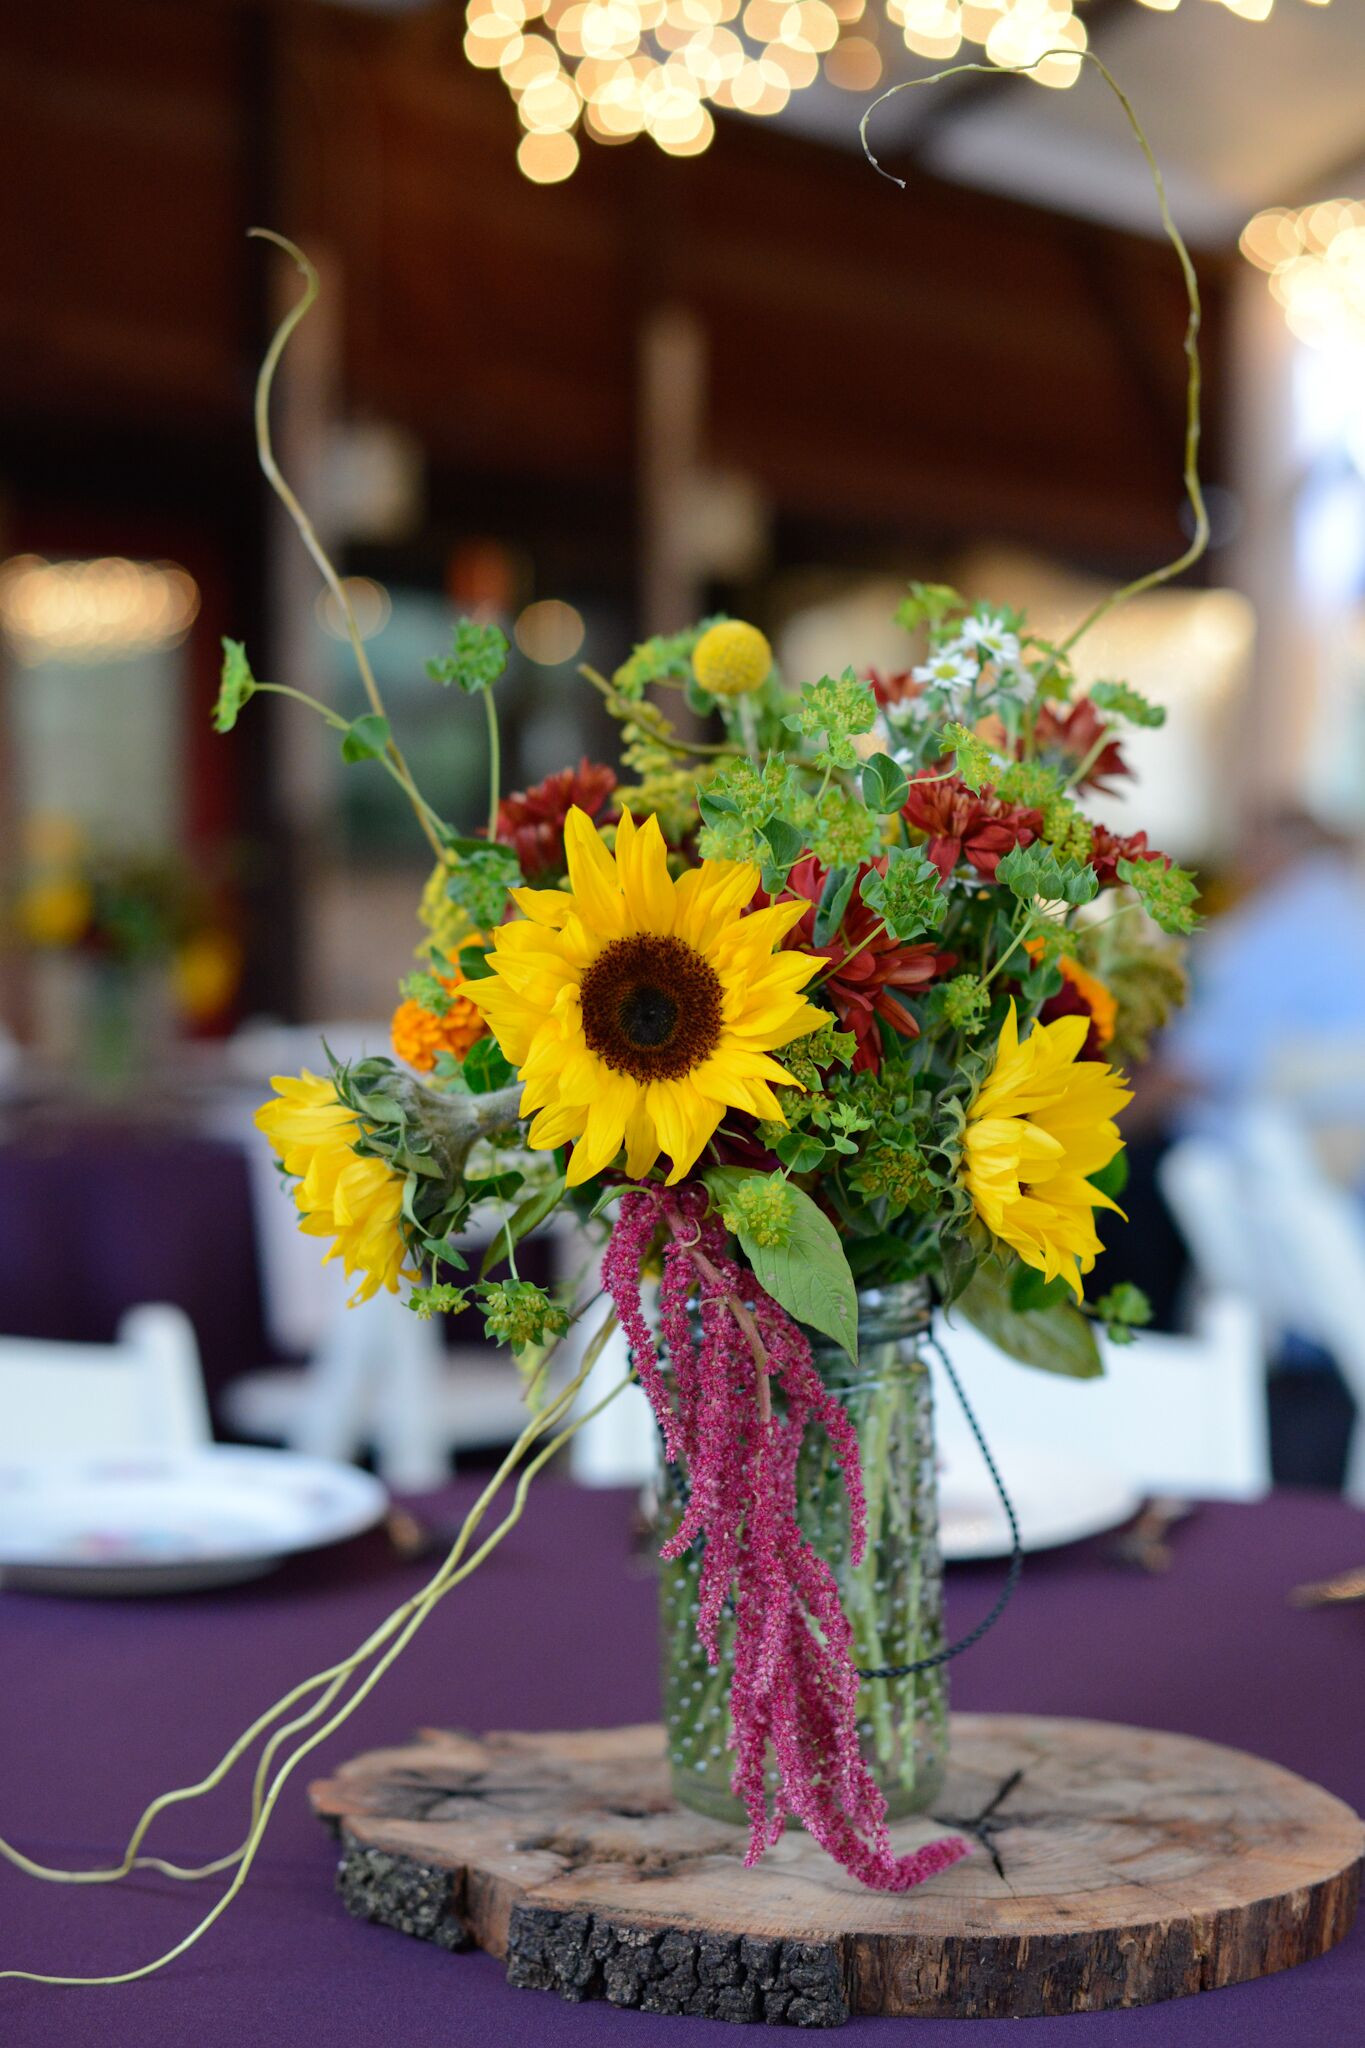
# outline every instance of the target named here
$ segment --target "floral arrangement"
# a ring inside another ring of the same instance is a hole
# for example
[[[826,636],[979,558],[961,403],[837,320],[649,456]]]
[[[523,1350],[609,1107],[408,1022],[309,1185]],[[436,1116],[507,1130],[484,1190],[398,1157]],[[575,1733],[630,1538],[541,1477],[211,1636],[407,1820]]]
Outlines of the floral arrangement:
[[[855,1533],[863,1512],[857,1438],[811,1362],[811,1331],[857,1351],[857,1288],[918,1278],[1020,1359],[1076,1374],[1099,1371],[1096,1324],[1122,1340],[1148,1311],[1131,1286],[1086,1302],[1083,1283],[1101,1248],[1096,1218],[1119,1207],[1123,1073],[1182,990],[1178,940],[1195,922],[1193,880],[1140,834],[1121,839],[1085,815],[1083,795],[1127,776],[1121,731],[1162,714],[1119,682],[1078,694],[1069,658],[1010,611],[915,583],[898,614],[914,646],[904,673],[785,683],[756,627],[726,618],[641,645],[609,677],[585,671],[621,728],[621,772],[587,763],[504,799],[495,784],[487,828],[470,837],[435,819],[374,711],[346,725],[342,748],[402,780],[438,854],[420,906],[423,958],[393,1019],[394,1055],[285,1079],[257,1118],[291,1181],[301,1220],[356,1281],[356,1299],[401,1288],[418,1315],[474,1313],[519,1356],[533,1391],[574,1304],[517,1274],[516,1245],[563,1204],[610,1231],[601,1280],[689,1499],[665,1555],[704,1545],[698,1630],[713,1662],[722,1611],[737,1621],[731,1701],[736,1792],[749,1811],[752,1860],[792,1815],[864,1882],[899,1890],[962,1851],[950,1844],[898,1860],[889,1849],[882,1798],[857,1750],[854,1660],[833,1577],[797,1526],[794,1476],[804,1432],[823,1428],[839,1456]],[[462,620],[432,682],[493,699],[509,649],[497,625]],[[218,718],[228,729],[258,687],[240,647],[229,645]],[[475,1209],[500,1219],[477,1279],[466,1246]],[[686,738],[657,699],[670,691],[717,737]],[[658,1330],[642,1309],[642,1277],[660,1276]]]
[[[209,1023],[226,1009],[235,991],[241,968],[241,950],[212,888],[179,860],[93,844],[72,819],[45,815],[31,822],[13,891],[5,907],[10,933],[19,946],[36,954],[72,954],[96,968],[127,976],[151,968],[167,968],[176,1005],[189,1023]]]
[[[903,672],[783,680],[755,626],[723,617],[639,645],[610,676],[583,669],[620,728],[620,769],[586,763],[504,798],[495,692],[509,649],[495,623],[463,619],[430,679],[484,700],[492,798],[483,830],[461,833],[426,802],[392,729],[342,582],[273,456],[268,405],[277,362],[318,291],[313,266],[279,235],[305,286],[268,348],[255,396],[259,459],[344,617],[367,707],[354,718],[253,672],[243,645],[227,641],[215,723],[225,733],[262,692],[303,701],[336,731],[344,758],[386,773],[405,790],[434,861],[419,907],[424,940],[393,1022],[393,1054],[279,1079],[258,1119],[292,1188],[301,1223],[355,1279],[355,1301],[401,1290],[417,1315],[477,1313],[523,1369],[529,1417],[430,1579],[346,1657],[303,1680],[258,1717],[202,1779],[154,1799],[109,1869],[47,1867],[0,1839],[0,1856],[34,1877],[61,1884],[115,1882],[141,1867],[193,1882],[230,1872],[226,1888],[189,1934],[149,1962],[106,1978],[0,1970],[46,1984],[128,1983],[160,1970],[202,1938],[244,1885],[290,1776],[356,1710],[434,1610],[515,1526],[537,1471],[634,1376],[650,1400],[685,1504],[664,1551],[702,1547],[695,1626],[708,1659],[731,1628],[733,1789],[749,1815],[751,1863],[793,1818],[863,1884],[903,1892],[968,1853],[956,1836],[896,1855],[881,1792],[859,1750],[852,1628],[830,1566],[803,1532],[795,1509],[803,1441],[819,1432],[841,1477],[851,1553],[867,1542],[869,1490],[850,1418],[815,1366],[811,1337],[857,1356],[859,1288],[915,1279],[1024,1363],[1083,1376],[1101,1370],[1096,1327],[1122,1342],[1149,1312],[1131,1285],[1088,1302],[1084,1286],[1101,1248],[1096,1215],[1119,1210],[1125,1064],[1138,1060],[1184,989],[1180,942],[1196,923],[1194,879],[1137,833],[1120,837],[1085,814],[1084,795],[1125,778],[1124,727],[1160,724],[1162,712],[1119,681],[1078,688],[1071,650],[1103,611],[1189,568],[1208,541],[1198,477],[1200,308],[1194,273],[1137,116],[1092,53],[1144,153],[1188,293],[1185,479],[1195,536],[1183,555],[1105,600],[1059,644],[1041,637],[1015,612],[912,583],[898,613],[910,639]],[[605,1315],[565,1384],[548,1369],[577,1304],[520,1276],[516,1246],[563,1205],[603,1231]],[[162,1810],[213,1791],[259,1741],[246,1835],[236,1849],[193,1869],[145,1852],[143,1842]],[[586,1409],[579,1396],[616,1327],[630,1344],[631,1373]],[[491,1211],[498,1223],[476,1276],[469,1261],[474,1225]],[[485,1533],[494,1501],[513,1479],[512,1502]],[[669,692],[687,709],[688,729],[662,706]]]

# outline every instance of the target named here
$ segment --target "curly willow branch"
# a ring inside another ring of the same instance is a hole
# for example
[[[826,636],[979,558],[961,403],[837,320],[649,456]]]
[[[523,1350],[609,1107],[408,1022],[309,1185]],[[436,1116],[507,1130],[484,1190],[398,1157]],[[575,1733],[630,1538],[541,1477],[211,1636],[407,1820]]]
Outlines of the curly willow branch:
[[[1209,539],[1209,524],[1198,469],[1201,428],[1201,370],[1198,342],[1202,313],[1198,284],[1190,253],[1170,211],[1163,175],[1144,129],[1131,102],[1106,65],[1092,52],[1060,48],[1047,51],[1027,64],[1005,67],[979,62],[959,64],[890,87],[868,105],[858,127],[865,156],[877,172],[905,190],[907,181],[884,169],[870,147],[867,130],[872,116],[883,103],[904,91],[933,86],[953,76],[974,73],[994,78],[1025,74],[1052,57],[1079,58],[1095,67],[1122,109],[1149,169],[1163,228],[1179,260],[1188,308],[1183,350],[1187,363],[1183,482],[1196,527],[1190,545],[1176,560],[1141,576],[1101,600],[1060,644],[1059,652],[1068,653],[1106,614],[1135,597],[1174,579],[1196,563],[1204,553]]]
[[[590,1418],[601,1412],[629,1384],[629,1374],[549,1439],[521,1471],[508,1513],[470,1556],[463,1556],[495,1495],[535,1442],[553,1428],[576,1398],[617,1323],[610,1312],[587,1348],[576,1374],[552,1403],[530,1421],[468,1515],[451,1550],[425,1588],[395,1610],[350,1657],[296,1686],[234,1743],[216,1768],[197,1784],[162,1796],[143,1813],[120,1864],[104,1871],[66,1872],[37,1864],[1,1841],[0,1855],[33,1876],[60,1883],[113,1882],[136,1867],[151,1867],[186,1881],[203,1878],[235,1866],[235,1875],[221,1897],[184,1938],[155,1960],[124,1972],[104,1976],[80,1977],[12,1969],[0,1969],[0,1978],[62,1986],[120,1984],[152,1976],[192,1947],[224,1913],[246,1881],[284,1787],[300,1763],[348,1720],[446,1594],[470,1575],[519,1522],[533,1478]],[[271,1737],[254,1777],[249,1831],[240,1849],[198,1868],[187,1870],[151,1857],[138,1857],[135,1852],[155,1816],[171,1804],[200,1796],[217,1785],[258,1735],[298,1700],[321,1685],[325,1689],[311,1707]],[[320,1719],[350,1677],[385,1642],[389,1645],[342,1705],[293,1750],[273,1776],[269,1776],[277,1750],[288,1737]]]
[[[276,328],[257,377],[254,402],[255,437],[260,468],[286,510],[340,610],[360,677],[373,712],[386,718],[385,708],[346,588],[324,548],[311,519],[280,470],[274,454],[269,419],[269,404],[274,378],[288,343],[319,296],[319,278],[314,266],[298,246],[272,229],[250,228],[248,237],[269,241],[290,257],[304,278],[304,290]],[[438,860],[442,855],[441,842],[396,741],[390,736],[384,753],[406,795]]]

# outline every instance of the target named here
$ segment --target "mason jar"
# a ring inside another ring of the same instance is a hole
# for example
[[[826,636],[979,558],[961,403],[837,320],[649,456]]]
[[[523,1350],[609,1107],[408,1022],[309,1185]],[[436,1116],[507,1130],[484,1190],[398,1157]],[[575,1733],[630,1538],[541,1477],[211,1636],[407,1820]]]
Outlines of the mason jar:
[[[812,1354],[825,1386],[843,1405],[857,1433],[867,1505],[867,1546],[860,1566],[850,1559],[848,1501],[830,1439],[816,1421],[808,1423],[798,1466],[797,1507],[801,1531],[834,1574],[843,1608],[852,1626],[855,1662],[861,1673],[916,1664],[944,1648],[943,1578],[938,1533],[932,1383],[924,1348],[931,1317],[927,1283],[919,1281],[859,1291],[858,1361],[811,1331]],[[697,1543],[680,1559],[660,1563],[664,1714],[674,1793],[679,1802],[713,1818],[743,1823],[747,1816],[729,1789],[734,1761],[729,1746],[734,1619],[728,1611],[719,1626],[720,1663],[711,1667],[696,1632],[702,1547]],[[894,1819],[928,1808],[941,1788],[947,1753],[947,1667],[939,1665],[900,1676],[861,1676],[857,1699],[860,1748]],[[660,1484],[660,1541],[672,1534],[684,1512],[684,1483],[675,1468],[664,1466]]]

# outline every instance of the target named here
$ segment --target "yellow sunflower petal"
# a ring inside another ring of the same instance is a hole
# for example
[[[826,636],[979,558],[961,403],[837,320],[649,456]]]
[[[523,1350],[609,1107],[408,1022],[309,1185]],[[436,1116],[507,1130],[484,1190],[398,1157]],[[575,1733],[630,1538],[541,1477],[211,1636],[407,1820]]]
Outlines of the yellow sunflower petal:
[[[617,830],[616,862],[629,925],[635,930],[666,936],[672,933],[675,913],[674,884],[667,867],[667,850],[657,818],[652,815],[637,829],[628,811],[623,813]]]
[[[615,862],[586,813],[577,805],[570,809],[565,826],[565,845],[569,877],[577,911],[600,933],[609,938],[619,937],[624,929],[625,909]]]

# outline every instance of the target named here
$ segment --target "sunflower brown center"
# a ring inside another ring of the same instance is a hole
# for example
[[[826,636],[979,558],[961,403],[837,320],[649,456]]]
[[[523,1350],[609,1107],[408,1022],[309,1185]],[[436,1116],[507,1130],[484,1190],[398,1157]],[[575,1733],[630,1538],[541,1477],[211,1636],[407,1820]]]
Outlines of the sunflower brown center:
[[[611,941],[584,975],[580,992],[585,1043],[609,1066],[641,1082],[681,1078],[710,1054],[721,1036],[722,988],[714,969],[693,947],[674,937],[644,934]]]

